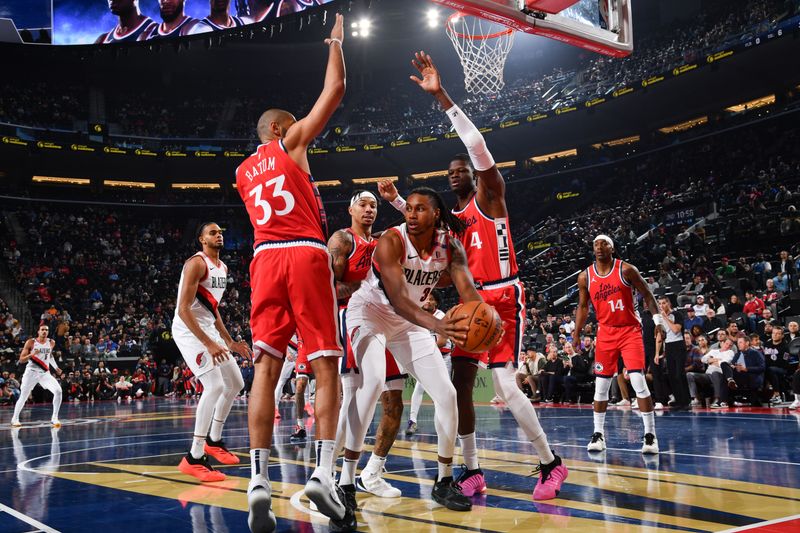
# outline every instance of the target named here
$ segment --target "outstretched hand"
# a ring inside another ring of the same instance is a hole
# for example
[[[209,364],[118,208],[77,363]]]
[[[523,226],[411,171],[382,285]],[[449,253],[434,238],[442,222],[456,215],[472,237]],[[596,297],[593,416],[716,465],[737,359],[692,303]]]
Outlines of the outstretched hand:
[[[340,44],[343,43],[344,37],[344,28],[343,15],[337,13],[335,22],[329,38],[325,40],[325,44],[329,45],[333,42],[338,41]]]
[[[433,63],[432,58],[423,51],[415,53],[415,57],[412,61],[412,64],[420,74],[422,78],[413,75],[409,78],[416,83],[425,91],[431,94],[435,94],[441,91],[441,80],[439,72]]]
[[[379,193],[384,200],[391,203],[393,201],[398,197],[398,192],[396,187],[392,181],[387,179],[378,182],[378,189]]]

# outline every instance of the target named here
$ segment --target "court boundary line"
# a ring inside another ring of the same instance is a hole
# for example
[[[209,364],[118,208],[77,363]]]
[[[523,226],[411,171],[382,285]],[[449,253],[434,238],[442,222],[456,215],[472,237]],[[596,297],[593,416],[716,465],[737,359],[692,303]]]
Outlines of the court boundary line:
[[[45,533],[59,533],[61,532],[31,517],[12,508],[0,503],[0,512],[4,512],[27,524],[35,527],[39,530]]]
[[[770,525],[779,524],[785,522],[792,521],[800,518],[800,514],[796,514],[791,516],[780,518],[764,521],[749,525],[725,530],[716,533],[727,533],[742,532],[755,529],[761,527]]]

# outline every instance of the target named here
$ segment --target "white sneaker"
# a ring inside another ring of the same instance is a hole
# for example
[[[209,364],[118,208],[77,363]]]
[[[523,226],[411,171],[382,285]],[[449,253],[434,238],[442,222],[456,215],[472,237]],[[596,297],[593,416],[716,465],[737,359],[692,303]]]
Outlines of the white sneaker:
[[[602,451],[606,449],[606,445],[603,433],[595,432],[592,436],[590,442],[587,446],[588,451],[598,452]]]
[[[275,515],[271,508],[271,485],[269,481],[251,479],[248,489],[248,505],[249,509],[248,524],[250,531],[254,533],[271,532],[276,529],[277,523]]]
[[[796,409],[800,408],[800,400],[795,399],[788,407],[790,409]]]
[[[10,426],[13,427],[21,427],[22,425],[18,419],[12,419],[10,423]]]
[[[636,399],[632,399],[631,402],[631,408],[634,410],[638,410],[639,408],[638,402]]]
[[[696,399],[693,399],[691,402],[691,407],[699,407],[703,406],[703,403]]]
[[[648,433],[644,435],[641,453],[646,454],[658,454],[659,450],[657,438],[652,433]]]
[[[305,486],[305,494],[311,502],[315,503],[318,509],[323,515],[336,520],[342,520],[346,511],[340,493],[341,489],[334,483],[331,475],[327,468],[317,468]]]
[[[356,478],[356,485],[358,489],[372,494],[381,498],[397,498],[401,497],[401,490],[393,486],[383,479],[380,472],[371,472],[364,470],[361,475]]]
[[[654,409],[657,410],[662,410],[664,409],[664,405],[662,403],[658,402],[656,402],[654,406]]]

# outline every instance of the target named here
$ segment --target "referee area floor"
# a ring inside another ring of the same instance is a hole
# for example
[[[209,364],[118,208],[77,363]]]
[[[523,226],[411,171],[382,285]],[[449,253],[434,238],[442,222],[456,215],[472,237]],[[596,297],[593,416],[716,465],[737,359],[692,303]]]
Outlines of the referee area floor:
[[[401,433],[387,461],[386,479],[403,491],[402,499],[381,499],[362,492],[357,493],[359,531],[615,531],[746,531],[759,532],[800,531],[800,411],[743,408],[718,411],[657,412],[656,425],[661,454],[652,458],[640,454],[642,423],[637,411],[610,407],[606,422],[607,451],[590,456],[585,447],[592,432],[591,407],[536,407],[554,450],[563,457],[571,473],[557,499],[542,503],[532,503],[533,465],[539,461],[509,412],[497,406],[476,406],[480,460],[489,488],[486,495],[473,497],[473,511],[460,514],[435,505],[429,497],[436,470],[436,443],[431,404],[422,407],[417,435],[408,438]],[[22,411],[22,429],[9,429],[11,408],[0,409],[0,531],[9,533],[38,531],[88,532],[108,528],[116,532],[247,532],[246,488],[250,474],[245,401],[237,401],[223,434],[228,447],[241,455],[241,465],[219,468],[229,477],[223,482],[204,484],[178,472],[177,465],[191,443],[196,400],[158,398],[131,402],[64,403],[60,416],[63,428],[50,428],[50,405],[39,404]],[[328,532],[327,519],[310,510],[301,490],[314,465],[313,443],[289,444],[294,422],[292,403],[283,402],[269,469],[279,531]],[[313,419],[307,421],[308,434],[313,440]]]

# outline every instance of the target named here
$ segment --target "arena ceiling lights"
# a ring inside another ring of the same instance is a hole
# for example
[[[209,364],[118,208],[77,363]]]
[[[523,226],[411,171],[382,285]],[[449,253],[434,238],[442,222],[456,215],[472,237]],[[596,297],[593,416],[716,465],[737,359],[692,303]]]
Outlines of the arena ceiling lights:
[[[326,181],[317,181],[313,182],[317,185],[317,187],[323,188],[328,187],[334,187],[339,186],[343,183],[339,180],[328,180]]]
[[[49,176],[33,176],[32,182],[36,183],[47,184],[72,185],[80,185],[78,186],[90,185],[91,180],[86,178],[51,177]]]
[[[358,38],[366,38],[370,36],[372,27],[372,21],[366,18],[362,18],[357,21],[351,23],[351,36]]]
[[[174,183],[170,185],[174,189],[188,190],[213,189],[221,189],[220,184],[216,183]]]
[[[598,149],[605,147],[613,147],[627,145],[635,143],[640,141],[641,139],[639,135],[634,136],[626,137],[613,140],[609,141],[600,142],[592,145],[593,148]]]
[[[726,111],[737,113],[748,111],[774,104],[776,100],[775,94],[765,96],[726,108]]]
[[[399,178],[398,176],[387,176],[383,177],[363,178],[356,178],[352,180],[352,183],[357,184],[368,184],[377,183],[383,181],[388,180],[392,182],[397,182]]]
[[[658,131],[665,134],[669,134],[678,132],[682,132],[707,123],[708,123],[708,116],[703,116],[694,119],[688,120],[684,122],[670,126],[658,129]]]
[[[120,180],[104,180],[103,185],[108,187],[129,188],[150,189],[154,189],[156,186],[156,184],[152,182],[143,182]]]
[[[528,159],[534,163],[541,163],[549,161],[553,159],[572,157],[577,156],[577,148],[572,148],[574,149],[570,149],[532,157]]]

